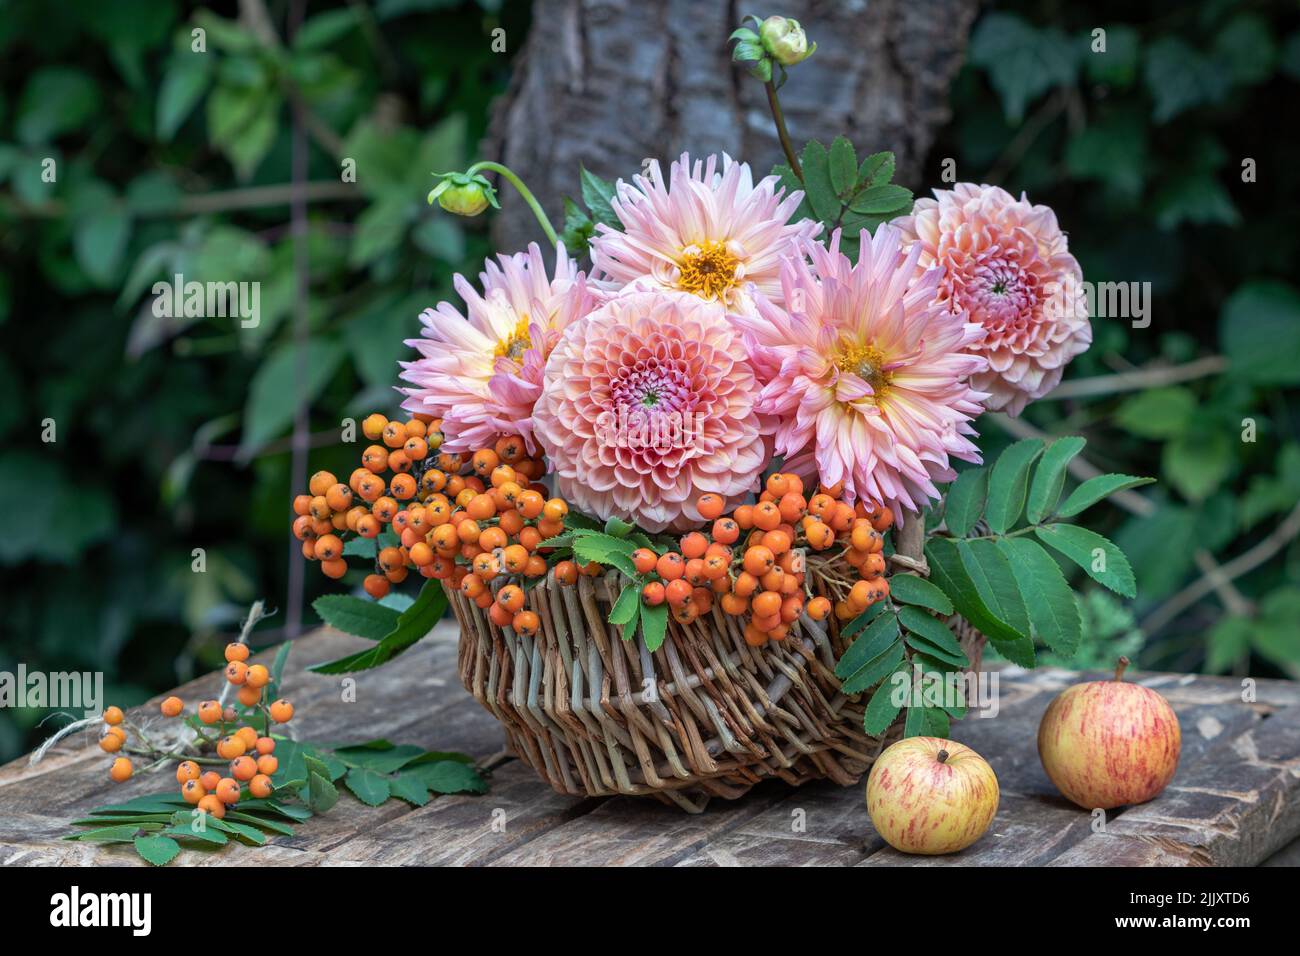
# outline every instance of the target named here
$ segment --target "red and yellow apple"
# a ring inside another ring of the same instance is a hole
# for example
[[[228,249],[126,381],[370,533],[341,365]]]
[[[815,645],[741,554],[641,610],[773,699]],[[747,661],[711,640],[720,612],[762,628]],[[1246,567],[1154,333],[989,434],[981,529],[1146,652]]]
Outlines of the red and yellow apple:
[[[984,834],[997,812],[1000,791],[995,774],[987,762],[969,747],[951,740],[917,736],[898,741],[886,749],[873,764],[866,787],[867,808],[874,827],[890,845],[901,852],[930,855],[957,852],[971,845]]]
[[[1050,703],[1039,726],[1038,743],[1040,758],[1048,777],[1064,796],[1084,809],[1107,809],[1149,801],[1163,791],[1175,773],[1180,754],[1181,734],[1177,717],[1165,698],[1150,688],[1123,681],[1123,672],[1129,661],[1121,657],[1113,680],[1086,682],[1067,688]]]

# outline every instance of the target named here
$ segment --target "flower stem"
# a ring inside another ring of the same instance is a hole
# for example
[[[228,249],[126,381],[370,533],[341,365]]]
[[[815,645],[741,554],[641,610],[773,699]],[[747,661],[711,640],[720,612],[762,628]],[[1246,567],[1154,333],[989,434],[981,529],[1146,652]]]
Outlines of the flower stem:
[[[784,115],[779,101],[775,84],[769,79],[765,85],[769,105],[776,127],[779,139],[791,170],[799,180],[803,181],[802,170],[786,125]]]
[[[507,180],[513,185],[531,209],[550,242],[554,245],[559,245],[560,241],[551,223],[533,194],[514,172],[502,164],[490,161],[479,161],[471,166],[465,173],[472,175],[480,170],[487,170],[494,171]]]

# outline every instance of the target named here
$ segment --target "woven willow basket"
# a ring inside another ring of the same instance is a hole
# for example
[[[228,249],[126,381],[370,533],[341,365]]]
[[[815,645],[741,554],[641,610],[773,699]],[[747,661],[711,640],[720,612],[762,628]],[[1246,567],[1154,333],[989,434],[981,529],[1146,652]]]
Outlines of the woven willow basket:
[[[665,644],[651,654],[639,637],[626,641],[606,617],[627,579],[613,569],[602,578],[580,577],[575,587],[559,585],[552,574],[527,593],[527,604],[541,617],[541,631],[531,640],[492,623],[485,611],[453,589],[449,600],[460,625],[459,670],[463,685],[503,724],[511,752],[534,768],[558,792],[574,795],[650,795],[694,813],[702,810],[710,797],[738,798],[765,778],[776,777],[795,785],[827,778],[843,785],[856,784],[885,746],[902,736],[901,717],[879,739],[865,735],[862,719],[870,694],[842,695],[833,668],[848,646],[833,615],[820,624],[803,617],[784,640],[752,648],[743,639],[743,618],[727,616],[718,607],[685,627],[670,618]],[[927,574],[919,528],[908,527],[899,535],[896,553],[889,558],[895,572]],[[976,671],[985,639],[962,619],[949,622]],[[835,573],[819,574],[810,563],[808,575],[814,591],[837,601],[845,592]]]

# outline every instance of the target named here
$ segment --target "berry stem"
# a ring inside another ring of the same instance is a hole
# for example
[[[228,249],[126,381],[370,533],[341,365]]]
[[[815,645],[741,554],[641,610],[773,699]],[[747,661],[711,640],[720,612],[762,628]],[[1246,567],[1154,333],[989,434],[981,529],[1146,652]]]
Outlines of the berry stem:
[[[465,173],[471,175],[480,170],[489,170],[497,173],[512,184],[528,205],[541,226],[551,244],[558,246],[560,241],[548,217],[531,191],[515,173],[503,164],[485,160],[474,163]]]

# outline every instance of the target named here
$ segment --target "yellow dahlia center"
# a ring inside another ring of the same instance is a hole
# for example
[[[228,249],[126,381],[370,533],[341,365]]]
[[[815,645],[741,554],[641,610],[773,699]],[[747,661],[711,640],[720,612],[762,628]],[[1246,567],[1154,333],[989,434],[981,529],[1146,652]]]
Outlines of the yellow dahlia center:
[[[529,319],[528,315],[523,315],[519,320],[515,328],[508,337],[499,341],[494,351],[494,357],[500,357],[505,356],[516,362],[520,361],[527,350],[532,346],[529,330]]]
[[[710,241],[699,245],[694,245],[683,251],[678,263],[679,273],[678,288],[706,299],[720,298],[736,284],[736,270],[740,260],[728,252],[724,241]]]
[[[892,373],[885,368],[886,362],[884,354],[872,344],[844,344],[835,354],[833,361],[837,368],[842,372],[856,375],[870,385],[875,395],[868,400],[878,404],[885,398],[892,380]]]

